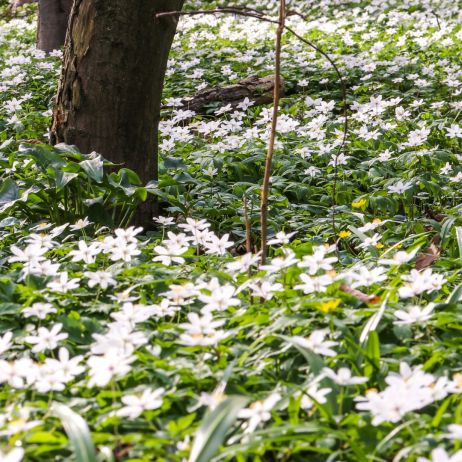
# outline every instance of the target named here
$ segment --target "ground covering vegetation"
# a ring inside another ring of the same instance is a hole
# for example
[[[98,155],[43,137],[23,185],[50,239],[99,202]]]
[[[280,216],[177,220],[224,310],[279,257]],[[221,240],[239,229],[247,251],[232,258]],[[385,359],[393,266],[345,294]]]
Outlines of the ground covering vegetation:
[[[287,17],[288,26],[328,55],[334,63],[289,32],[284,35],[282,53],[285,94],[282,99],[269,202],[269,257],[263,266],[259,258],[259,201],[272,108],[243,100],[237,107],[212,105],[201,116],[188,110],[186,100],[205,87],[231,85],[251,75],[265,76],[274,73],[274,24],[235,15],[182,16],[168,68],[161,123],[161,160],[159,180],[143,185],[134,172],[105,160],[97,153],[80,153],[74,146],[46,144],[52,104],[61,64],[61,50],[47,55],[35,49],[35,6],[28,5],[0,22],[0,431],[2,460],[60,461],[65,460],[188,461],[439,462],[462,461],[462,335],[462,221],[461,216],[462,140],[462,15],[457,2],[396,0],[340,3],[332,0],[290,6],[304,14]],[[153,195],[159,202],[160,215],[153,218],[153,232],[129,225],[137,205]]]

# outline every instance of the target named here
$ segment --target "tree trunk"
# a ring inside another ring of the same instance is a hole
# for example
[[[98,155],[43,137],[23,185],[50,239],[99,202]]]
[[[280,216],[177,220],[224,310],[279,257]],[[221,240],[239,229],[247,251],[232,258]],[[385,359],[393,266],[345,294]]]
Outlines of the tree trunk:
[[[162,92],[168,57],[176,29],[177,19],[173,16],[156,19],[155,13],[180,10],[185,0],[75,0],[70,20],[65,50],[64,65],[55,106],[51,134],[52,144],[63,142],[76,145],[82,152],[96,151],[112,162],[123,165],[135,171],[143,183],[157,178],[158,127]],[[152,222],[153,205],[143,206],[136,223],[145,225]]]
[[[37,39],[37,47],[43,51],[50,52],[56,49],[60,49],[64,45],[69,16],[70,12],[72,8],[73,0],[39,0],[39,15]],[[23,1],[22,3],[27,3]]]

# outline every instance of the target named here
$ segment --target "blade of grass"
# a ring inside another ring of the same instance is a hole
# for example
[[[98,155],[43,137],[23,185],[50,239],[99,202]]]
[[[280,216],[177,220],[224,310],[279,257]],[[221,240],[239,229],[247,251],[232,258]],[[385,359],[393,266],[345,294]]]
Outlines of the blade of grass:
[[[247,398],[239,396],[232,396],[220,402],[216,408],[205,416],[199,429],[197,430],[191,452],[188,462],[209,462],[214,457],[225,440],[226,434],[237,418],[239,412],[248,402]]]
[[[85,420],[71,409],[63,404],[57,403],[52,403],[51,412],[60,419],[63,426],[71,442],[77,462],[97,462],[96,450],[92,440],[89,428]]]
[[[459,252],[459,257],[462,264],[462,227],[458,227],[460,226],[456,227],[456,235]]]

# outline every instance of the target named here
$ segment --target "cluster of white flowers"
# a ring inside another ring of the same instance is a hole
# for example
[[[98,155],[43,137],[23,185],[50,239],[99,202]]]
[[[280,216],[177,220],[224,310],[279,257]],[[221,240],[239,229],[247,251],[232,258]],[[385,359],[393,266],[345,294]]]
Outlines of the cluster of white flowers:
[[[75,356],[71,358],[69,352],[66,348],[59,348],[58,359],[51,358],[47,358],[43,364],[37,363],[26,357],[10,362],[4,360],[0,360],[0,383],[8,383],[12,388],[21,389],[27,387],[31,387],[41,393],[46,393],[52,391],[63,391],[67,383],[73,381],[75,377],[84,372],[85,367],[81,365],[84,356]],[[54,338],[48,337],[48,340],[56,341],[56,339],[67,334],[57,334]],[[49,336],[51,333],[43,327],[39,329],[45,329]],[[29,341],[37,339],[37,337],[31,337]],[[57,347],[56,343],[47,345]]]
[[[227,249],[233,245],[233,242],[229,241],[229,233],[220,238],[216,236],[214,232],[210,230],[210,224],[203,220],[196,220],[191,218],[187,218],[185,223],[178,226],[189,234],[183,233],[176,234],[169,231],[167,234],[169,239],[164,239],[161,245],[157,245],[154,249],[158,256],[153,258],[153,262],[160,262],[164,265],[168,266],[174,263],[182,264],[186,261],[182,256],[189,250],[190,244],[197,246],[202,246],[207,254],[221,256],[227,254]],[[167,224],[164,220],[163,225]]]
[[[411,368],[407,363],[401,362],[399,373],[391,373],[384,379],[388,386],[385,390],[379,392],[375,390],[371,390],[364,396],[356,398],[357,404],[357,409],[369,411],[372,415],[372,421],[373,425],[378,425],[384,422],[391,422],[395,423],[401,420],[407,413],[418,410],[436,401],[442,400],[451,393],[460,393],[462,390],[456,382],[450,380],[446,377],[437,377],[423,371],[422,366],[418,366]]]
[[[408,298],[425,293],[430,293],[441,289],[446,280],[442,274],[433,273],[431,267],[419,272],[417,269],[412,269],[409,275],[403,275],[402,278],[406,283],[405,285],[399,288],[399,296],[402,298]]]
[[[459,113],[462,109],[462,65],[449,55],[460,48],[462,33],[455,19],[461,16],[454,1],[370,1],[366,6],[355,0],[346,10],[336,0],[300,1],[299,10],[317,7],[323,13],[306,21],[292,14],[286,20],[298,34],[326,34],[342,46],[342,55],[330,49],[340,71],[353,85],[348,85],[349,128],[344,150],[342,103],[327,96],[319,97],[311,75],[323,74],[318,85],[328,85],[331,66],[323,57],[286,34],[284,53],[284,73],[301,76],[296,84],[304,93],[290,110],[281,107],[276,148],[283,159],[289,152],[295,165],[290,179],[318,190],[331,183],[333,169],[342,183],[358,180],[353,169],[361,169],[361,184],[355,192],[368,199],[348,207],[338,189],[338,222],[345,223],[344,212],[351,218],[352,237],[348,244],[314,245],[307,256],[292,239],[306,239],[304,224],[296,217],[270,233],[271,255],[263,265],[259,253],[240,254],[228,234],[217,236],[206,219],[156,217],[166,237],[154,242],[148,237],[139,238],[141,228],[116,229],[113,235],[94,233],[88,218],[58,227],[45,223],[26,231],[6,250],[4,269],[15,273],[19,284],[42,279],[43,290],[21,294],[18,311],[23,330],[6,331],[0,338],[0,383],[13,389],[45,394],[78,393],[79,388],[105,388],[117,381],[133,385],[136,368],[144,356],[161,357],[163,335],[180,348],[168,359],[169,375],[176,366],[198,377],[202,371],[214,378],[212,364],[219,355],[232,355],[242,347],[232,344],[235,333],[253,329],[263,338],[284,344],[280,352],[298,354],[294,347],[321,356],[326,365],[316,376],[302,368],[306,383],[292,391],[311,418],[332,393],[361,392],[368,386],[367,370],[349,359],[344,337],[314,309],[313,321],[294,316],[305,302],[310,308],[326,301],[344,305],[345,326],[364,322],[365,313],[373,311],[373,302],[364,310],[351,309],[341,291],[345,291],[362,302],[377,293],[386,302],[368,321],[389,323],[387,328],[428,324],[450,278],[435,268],[416,269],[417,239],[405,250],[392,228],[401,226],[400,218],[377,220],[367,212],[383,209],[378,200],[389,200],[404,210],[409,198],[429,191],[417,172],[426,161],[434,163],[438,183],[454,189],[462,180],[461,155],[457,152],[462,135]],[[180,20],[179,33],[197,48],[207,46],[208,54],[184,53],[182,39],[173,47],[183,58],[170,60],[166,75],[175,77],[179,87],[166,103],[171,115],[161,121],[161,151],[175,156],[184,154],[183,145],[199,177],[213,184],[231,155],[244,156],[267,141],[272,119],[272,108],[250,109],[256,104],[248,98],[238,103],[215,108],[213,118],[200,118],[188,108],[183,93],[204,88],[222,74],[224,84],[238,82],[251,66],[265,74],[273,69],[274,53],[259,45],[274,38],[274,26],[251,19],[221,18],[209,15]],[[21,138],[36,97],[24,89],[56,75],[61,51],[48,56],[11,36],[11,30],[31,31],[33,26],[22,19],[0,26],[0,45],[5,45],[0,66],[0,91],[7,95],[0,104],[7,139],[0,147],[5,177],[18,178],[23,170],[38,169],[31,159],[8,159],[9,144]],[[402,362],[399,373],[389,373],[384,391],[370,390],[357,399],[356,409],[370,413],[374,425],[399,421],[407,415],[461,390],[455,379],[435,376]],[[146,412],[169,409],[167,400],[178,391],[153,383],[136,383],[114,402],[107,415],[136,420]],[[277,384],[239,414],[239,427],[248,435],[270,419],[273,413],[287,405],[281,384]],[[40,424],[25,405],[0,413],[0,437],[27,431]],[[76,318],[90,306],[103,320],[85,345],[77,344],[65,319],[71,309]],[[274,364],[260,359],[260,343],[241,357],[253,375]],[[462,462],[462,451],[451,455],[440,446],[417,462]],[[241,321],[250,305],[263,305],[262,316],[270,319],[264,328]],[[213,409],[224,396],[223,391],[208,395],[202,392],[198,401]],[[0,454],[0,461],[17,462],[25,455],[21,447]],[[208,255],[210,265],[197,276],[189,263]],[[461,425],[449,425],[447,438],[462,439]],[[308,232],[318,244],[326,227],[324,223]],[[169,282],[159,286],[152,276],[157,270]],[[217,38],[227,42],[226,49],[213,50]],[[189,435],[176,447],[181,451],[189,448]],[[212,59],[224,51],[230,63]],[[275,7],[275,2],[262,0],[255,5]],[[431,101],[426,96],[437,84],[439,89]],[[409,53],[410,47],[431,53]],[[164,321],[167,330],[154,327]],[[50,110],[38,114],[45,120]]]

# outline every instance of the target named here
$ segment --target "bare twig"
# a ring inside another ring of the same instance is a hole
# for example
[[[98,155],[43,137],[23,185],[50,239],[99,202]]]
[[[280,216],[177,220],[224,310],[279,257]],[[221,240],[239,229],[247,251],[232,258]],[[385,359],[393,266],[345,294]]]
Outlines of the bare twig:
[[[265,265],[267,254],[267,240],[268,208],[268,200],[270,184],[270,180],[274,150],[277,133],[277,126],[279,110],[281,74],[281,60],[282,38],[285,28],[286,0],[280,0],[279,18],[279,22],[276,34],[275,57],[275,78],[272,120],[267,153],[265,164],[265,168],[261,196],[261,263]]]
[[[345,284],[340,285],[340,290],[351,295],[359,300],[364,303],[371,304],[376,304],[380,302],[380,297],[376,295],[369,295],[362,292],[358,290],[354,289],[349,286]]]
[[[251,224],[248,207],[248,201],[247,196],[244,195],[243,199],[244,211],[244,215],[246,234],[246,250],[247,254],[252,252],[251,243]]]
[[[431,13],[435,16],[437,24],[439,30],[441,30],[441,27],[439,15],[437,14],[435,10],[431,10]]]
[[[159,18],[171,16],[192,16],[212,14],[236,14],[234,15],[249,17],[258,19],[275,24],[278,24],[278,21],[267,18],[261,13],[246,9],[242,9],[233,7],[228,7],[224,8],[220,8],[212,10],[181,11],[177,11],[157,13],[154,18]]]
[[[304,21],[308,21],[308,17],[297,11],[292,10],[288,10],[286,16],[287,17],[293,16],[297,16],[304,20]]]

